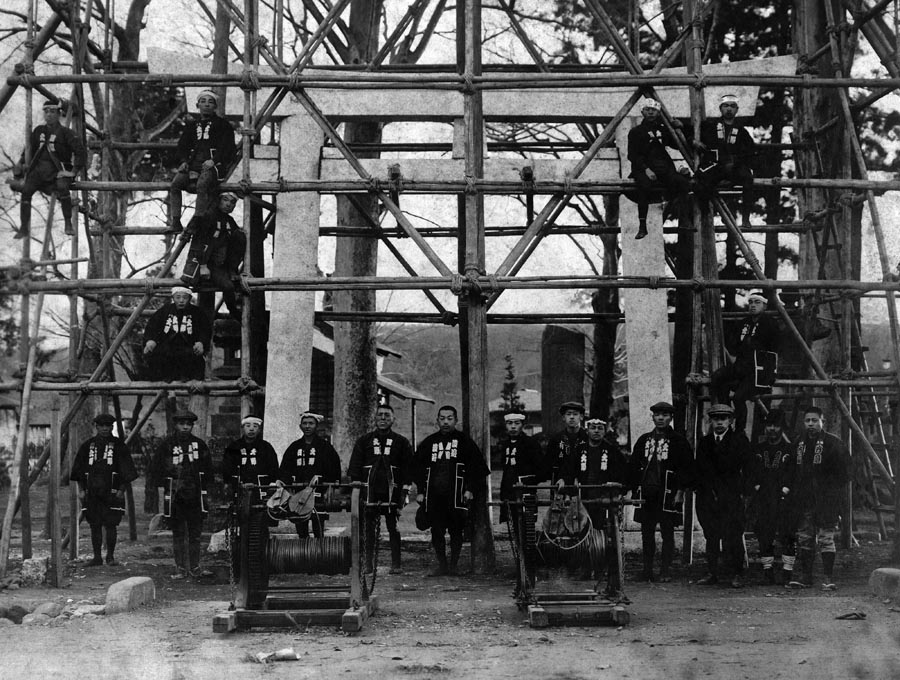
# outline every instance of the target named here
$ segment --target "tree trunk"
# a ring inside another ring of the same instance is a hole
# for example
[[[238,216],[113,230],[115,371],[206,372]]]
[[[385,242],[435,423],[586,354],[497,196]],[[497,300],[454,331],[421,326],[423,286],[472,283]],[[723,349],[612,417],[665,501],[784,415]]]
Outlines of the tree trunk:
[[[373,428],[377,396],[377,368],[374,326],[371,322],[336,322],[334,326],[334,425],[332,442],[346,466],[355,440]],[[379,41],[379,20],[382,8],[382,0],[354,0],[351,4],[349,29],[351,41],[350,50],[352,63],[362,64],[369,63],[377,52]],[[374,276],[377,272],[377,240],[364,238],[337,238],[334,276]],[[375,291],[355,291],[335,292],[333,299],[335,311],[374,311],[376,298]],[[344,139],[349,143],[377,143],[381,141],[381,125],[376,122],[345,123]],[[337,223],[341,225],[368,226],[368,221],[346,197],[337,196]],[[360,198],[369,216],[378,221],[379,207],[376,199],[367,196]],[[377,153],[357,154],[361,157],[379,157]]]

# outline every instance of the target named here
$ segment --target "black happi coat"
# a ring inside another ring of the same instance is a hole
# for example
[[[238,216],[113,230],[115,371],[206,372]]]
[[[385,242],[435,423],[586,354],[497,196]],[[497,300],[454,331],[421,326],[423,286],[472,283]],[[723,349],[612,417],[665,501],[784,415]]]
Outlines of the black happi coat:
[[[54,173],[63,170],[70,171],[83,169],[86,165],[86,152],[79,136],[70,129],[58,124],[54,127],[43,124],[35,127],[31,134],[32,161],[29,170],[40,168],[46,168]],[[24,163],[25,157],[23,152],[19,163]]]
[[[69,478],[78,482],[84,497],[84,506],[85,518],[90,525],[116,525],[120,522],[125,509],[122,502],[116,496],[116,492],[124,490],[125,486],[138,476],[130,453],[122,440],[115,437],[104,438],[93,437],[82,444],[76,453]]]
[[[770,527],[785,527],[794,524],[786,503],[782,501],[782,488],[792,486],[794,466],[793,462],[794,446],[786,436],[782,435],[780,439],[773,443],[762,437],[754,448],[748,471],[748,485],[751,496],[750,519],[756,523]]]
[[[463,495],[468,490],[472,492],[490,471],[478,446],[469,436],[459,430],[446,435],[437,432],[424,439],[418,446],[415,452],[414,477],[418,492],[425,495],[425,510],[431,520],[432,526],[464,526],[466,518],[466,508]]]
[[[685,488],[693,463],[690,445],[686,438],[671,427],[667,427],[662,434],[655,429],[640,436],[634,446],[629,463],[627,483],[630,489],[635,492],[640,491],[645,502],[657,502],[662,503],[667,473],[669,473],[669,491]]]
[[[544,459],[544,469],[541,474],[542,480],[549,480],[554,484],[561,476],[563,471],[566,467],[570,458],[578,458],[587,450],[588,438],[586,430],[582,428],[576,433],[570,435],[565,429],[552,435],[548,440],[546,453]]]
[[[318,474],[320,483],[340,483],[341,475],[341,462],[338,454],[330,443],[316,434],[309,443],[302,438],[296,440],[289,445],[283,455],[279,470],[279,477],[285,484],[294,485],[306,485]]]
[[[542,454],[540,446],[537,440],[523,433],[518,436],[515,441],[507,437],[500,441],[500,447],[503,457],[503,469],[500,488],[500,500],[516,500],[516,495],[513,488],[518,483],[532,485],[542,481]]]
[[[787,498],[797,514],[812,512],[814,524],[818,527],[832,527],[838,523],[845,487],[849,479],[848,467],[849,455],[847,448],[839,438],[824,431],[815,436],[807,436],[805,432],[796,440],[792,456],[794,479]]]
[[[164,487],[164,513],[167,517],[172,514],[172,503],[178,503],[205,515],[208,510],[206,502],[206,487],[213,473],[212,457],[206,443],[195,435],[180,436],[176,434],[165,438],[157,448],[148,470],[148,478],[152,487]]]
[[[409,440],[390,429],[385,433],[375,430],[364,435],[357,440],[351,455],[348,472],[351,481],[368,483],[367,499],[371,502],[393,502],[399,505],[402,501],[402,490],[412,482],[413,449]],[[393,493],[388,496],[392,484]]]
[[[279,465],[276,452],[270,443],[259,437],[252,442],[248,442],[245,438],[241,437],[229,443],[224,451],[221,466],[221,472],[224,482],[232,487],[233,492],[240,484],[249,484],[265,486],[274,483],[279,476]],[[267,495],[264,489],[260,489],[259,497],[263,498]]]
[[[754,367],[754,351],[760,351],[777,352],[780,340],[780,334],[777,322],[772,318],[761,314],[755,318],[751,315],[744,317],[739,326],[733,328],[726,338],[726,349],[735,357],[734,364],[736,369],[742,372],[751,372]]]
[[[629,131],[628,137],[627,156],[632,168],[630,176],[643,175],[648,168],[658,174],[663,173],[676,172],[675,165],[665,147],[677,148],[676,141],[664,126],[661,121],[652,123],[645,120]]]
[[[592,445],[589,441],[587,449],[578,456],[571,457],[562,471],[562,477],[567,485],[574,485],[576,481],[582,485],[599,485],[611,483],[627,484],[628,471],[626,459],[617,446],[604,439],[597,445]],[[581,496],[587,499],[600,497],[603,493],[599,490],[585,490]]]
[[[749,167],[755,150],[755,143],[746,129],[739,125],[728,125],[721,119],[709,119],[701,123],[700,134],[700,141],[709,148],[704,154],[702,166],[717,163],[726,167],[735,166]]]
[[[218,180],[222,181],[236,152],[234,130],[230,123],[216,114],[208,118],[197,117],[188,120],[177,145],[176,156],[179,164],[187,162],[191,171],[199,172],[204,161],[213,159]]]
[[[198,356],[193,353],[193,346],[197,341],[203,344],[204,352],[208,351],[211,345],[212,333],[212,322],[199,307],[190,303],[182,310],[178,310],[174,303],[170,302],[155,312],[148,321],[144,333],[144,345],[149,339],[157,343],[157,347],[146,357],[151,379],[172,380],[203,379],[205,372],[205,363],[202,355]]]

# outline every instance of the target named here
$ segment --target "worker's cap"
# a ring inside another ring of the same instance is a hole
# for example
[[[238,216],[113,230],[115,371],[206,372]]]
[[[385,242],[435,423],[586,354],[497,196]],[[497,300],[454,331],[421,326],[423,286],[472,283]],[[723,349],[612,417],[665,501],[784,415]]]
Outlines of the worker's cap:
[[[255,424],[261,426],[263,422],[261,418],[253,415],[248,415],[241,419],[241,425],[250,424]]]
[[[660,401],[652,405],[650,408],[651,413],[666,413],[673,414],[675,413],[675,409],[673,405],[669,403],[664,401]]]
[[[504,416],[504,421],[508,423],[511,422],[520,422],[526,420],[526,415],[519,413],[509,413]]]
[[[175,297],[173,296],[180,294],[185,294],[189,296],[193,296],[193,291],[189,288],[182,286],[174,286],[171,290],[171,296]]]
[[[563,416],[567,411],[572,410],[578,411],[582,414],[586,413],[584,405],[580,402],[574,401],[567,401],[560,405],[558,411]]]
[[[200,99],[204,97],[209,97],[213,99],[218,106],[218,96],[214,91],[207,89],[201,91],[197,94],[197,98],[196,100],[199,104]]]
[[[767,304],[768,300],[762,290],[752,290],[748,295],[748,301],[757,300]]]
[[[62,111],[63,107],[63,104],[61,100],[46,100],[42,106],[42,110],[48,110]]]
[[[649,108],[657,110],[661,110],[661,103],[657,100],[651,97],[642,97],[638,103],[640,109]]]
[[[714,404],[709,408],[708,415],[711,416],[728,416],[730,417],[734,415],[734,410],[732,406],[725,404]]]
[[[105,425],[103,426],[113,425],[115,422],[115,418],[111,414],[105,413],[101,413],[96,415],[92,422],[96,425]]]
[[[321,423],[324,420],[324,416],[310,411],[306,411],[301,413],[299,418],[301,422],[305,418],[313,418],[317,423]]]
[[[737,105],[739,103],[737,95],[731,94],[723,94],[720,99],[720,105],[728,103]]]
[[[764,419],[764,424],[769,425],[783,426],[784,422],[784,413],[779,409],[773,407],[766,415]]]
[[[598,416],[592,416],[585,421],[585,425],[588,426],[593,424],[606,426],[608,424],[606,420],[602,419]]]
[[[173,417],[173,421],[177,422],[181,421],[194,422],[198,419],[198,416],[189,410],[179,410]]]

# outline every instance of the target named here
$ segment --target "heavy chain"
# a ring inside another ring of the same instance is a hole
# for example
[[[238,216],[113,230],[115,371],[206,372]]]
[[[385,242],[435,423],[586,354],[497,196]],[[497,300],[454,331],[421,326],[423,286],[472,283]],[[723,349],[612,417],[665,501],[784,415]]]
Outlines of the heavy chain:
[[[363,502],[361,517],[361,549],[360,553],[363,563],[359,569],[360,576],[361,594],[363,600],[368,600],[374,592],[377,575],[377,568],[381,526],[381,514],[376,511],[375,516],[374,544],[372,548],[371,563],[372,569],[369,580],[367,581],[368,554],[369,512],[373,511]]]
[[[226,549],[228,556],[229,578],[229,582],[231,597],[231,609],[235,609],[236,581],[234,568],[235,560],[235,552],[237,552],[239,559],[240,544],[237,539],[236,516],[239,507],[240,499],[236,494],[232,499],[229,509],[226,530]]]

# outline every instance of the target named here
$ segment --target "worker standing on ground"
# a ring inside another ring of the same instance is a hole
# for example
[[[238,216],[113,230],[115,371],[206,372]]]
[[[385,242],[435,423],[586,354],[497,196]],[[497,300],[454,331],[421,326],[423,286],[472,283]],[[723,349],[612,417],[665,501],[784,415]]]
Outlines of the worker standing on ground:
[[[172,579],[183,579],[190,575],[196,578],[204,575],[200,568],[200,545],[203,519],[208,512],[207,501],[207,485],[213,473],[212,460],[207,444],[191,433],[198,416],[189,411],[181,410],[173,418],[175,432],[162,441],[157,448],[148,471],[149,482],[156,488],[164,487],[164,514],[172,531],[174,560],[177,567]]]
[[[106,565],[116,565],[114,553],[117,540],[117,528],[125,511],[125,492],[127,485],[138,477],[129,451],[122,440],[112,435],[115,419],[111,414],[101,413],[94,418],[95,436],[87,440],[79,447],[72,464],[70,479],[78,483],[81,502],[85,518],[90,527],[93,558],[87,566],[102,566],[103,529],[106,531]]]
[[[579,457],[586,452],[588,441],[587,433],[582,424],[585,408],[582,403],[575,401],[567,401],[559,406],[558,411],[562,417],[564,424],[563,430],[551,435],[547,443],[547,448],[544,460],[544,470],[541,475],[543,479],[555,484],[561,479],[562,470],[569,465],[568,460]]]
[[[707,575],[697,581],[698,585],[712,585],[718,583],[720,555],[723,551],[732,576],[731,587],[743,588],[745,548],[743,540],[745,516],[744,502],[751,455],[749,442],[742,432],[733,430],[734,408],[725,404],[714,404],[708,411],[711,428],[698,444],[693,484],[696,489],[696,512],[706,540]]]
[[[824,430],[824,419],[822,410],[815,406],[807,406],[804,412],[804,432],[795,443],[793,459],[794,466],[794,485],[789,490],[788,498],[794,505],[800,520],[797,539],[799,551],[798,559],[801,570],[801,580],[788,585],[812,586],[813,564],[817,545],[822,557],[823,571],[822,590],[836,590],[833,573],[836,556],[835,535],[838,529],[845,490],[849,477],[848,468],[849,454],[845,445],[840,439]]]
[[[643,567],[642,580],[654,581],[653,565],[656,548],[656,527],[659,526],[662,544],[659,580],[663,582],[671,582],[671,569],[674,553],[674,528],[682,523],[681,509],[684,484],[693,462],[690,444],[683,435],[675,431],[671,425],[675,410],[672,404],[663,401],[653,404],[650,409],[654,429],[640,436],[634,446],[629,465],[629,486],[634,496],[643,502],[635,511],[635,520],[641,523]]]
[[[431,529],[432,545],[436,554],[437,566],[427,575],[431,576],[454,575],[458,573],[458,565],[467,518],[468,506],[474,497],[473,491],[490,472],[479,447],[468,435],[456,429],[458,418],[456,408],[448,404],[439,408],[437,420],[438,431],[424,439],[418,446],[415,453],[415,480],[418,493],[417,502],[424,505]],[[445,533],[450,535],[450,558],[447,562]]]
[[[391,557],[390,574],[402,574],[401,551],[401,537],[397,524],[402,510],[408,502],[408,495],[412,481],[413,449],[408,439],[393,431],[394,410],[389,404],[382,404],[377,407],[375,415],[375,430],[364,435],[356,441],[351,456],[348,471],[351,482],[363,482],[367,484],[364,502],[379,503],[379,507],[368,507],[365,514],[366,566],[368,573],[373,572],[377,529],[379,515],[384,516],[389,538]]]

